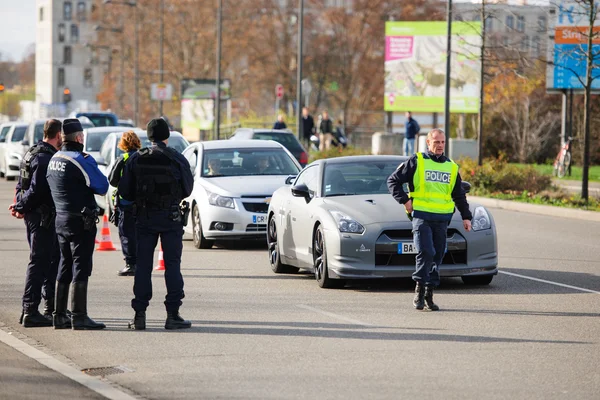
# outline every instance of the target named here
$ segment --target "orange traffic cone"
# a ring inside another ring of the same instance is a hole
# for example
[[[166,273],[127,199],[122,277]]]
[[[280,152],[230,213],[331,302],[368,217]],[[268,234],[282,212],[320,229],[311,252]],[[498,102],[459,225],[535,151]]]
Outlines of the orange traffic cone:
[[[110,235],[110,231],[108,223],[108,218],[106,214],[104,214],[103,221],[103,226],[101,232],[101,240],[97,249],[99,251],[112,251],[116,250],[112,242]]]
[[[162,248],[162,243],[159,248],[158,264],[156,266],[154,270],[159,271],[163,271],[165,270],[164,255]]]

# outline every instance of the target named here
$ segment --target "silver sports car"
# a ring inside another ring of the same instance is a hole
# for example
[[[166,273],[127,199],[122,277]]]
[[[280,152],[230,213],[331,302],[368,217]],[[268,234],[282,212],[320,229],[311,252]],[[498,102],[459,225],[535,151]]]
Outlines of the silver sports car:
[[[268,223],[267,236],[270,265],[274,273],[293,273],[302,268],[313,272],[320,287],[342,287],[347,279],[410,277],[414,271],[416,250],[413,242],[412,225],[402,206],[388,193],[387,178],[407,158],[396,156],[354,156],[314,161],[299,174],[291,186],[283,186],[274,193],[268,209]],[[495,224],[490,212],[481,205],[470,204],[473,217],[471,232],[465,231],[459,214],[455,213],[447,232],[447,250],[440,269],[441,276],[460,276],[466,284],[489,284],[497,273],[497,244]]]

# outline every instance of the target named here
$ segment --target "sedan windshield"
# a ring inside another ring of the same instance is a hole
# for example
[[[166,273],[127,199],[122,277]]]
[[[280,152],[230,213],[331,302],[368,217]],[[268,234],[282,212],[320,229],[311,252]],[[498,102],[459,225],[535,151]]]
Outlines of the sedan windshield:
[[[89,133],[91,132],[86,133],[86,140],[85,151],[90,152],[98,152],[102,145],[105,140],[111,132],[109,130],[105,132],[99,132]]]
[[[282,149],[224,149],[222,150],[208,150],[204,151],[202,177],[268,175],[293,175],[297,174],[299,170],[288,154]]]
[[[383,194],[389,193],[387,185],[387,178],[398,168],[398,163],[394,161],[374,161],[369,162],[360,162],[333,164],[328,164],[325,169],[323,184],[323,192],[326,197],[350,195]]]

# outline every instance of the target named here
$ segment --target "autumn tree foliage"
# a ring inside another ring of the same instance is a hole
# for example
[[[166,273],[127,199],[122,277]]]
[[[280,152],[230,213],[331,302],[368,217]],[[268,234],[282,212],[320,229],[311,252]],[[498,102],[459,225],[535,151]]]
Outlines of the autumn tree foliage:
[[[485,101],[487,109],[485,125],[488,129],[486,133],[486,149],[494,155],[504,151],[510,160],[521,162],[544,162],[547,155],[552,153],[559,139],[560,127],[560,98],[556,96],[550,96],[546,94],[543,71],[544,63],[538,63],[529,71],[522,74],[514,63],[508,62],[490,69],[491,79],[485,87]]]

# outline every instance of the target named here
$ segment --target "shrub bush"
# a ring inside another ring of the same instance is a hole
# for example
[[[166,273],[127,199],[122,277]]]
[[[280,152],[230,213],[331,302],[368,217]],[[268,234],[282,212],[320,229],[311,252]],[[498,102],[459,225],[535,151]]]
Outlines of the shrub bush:
[[[462,158],[458,162],[462,179],[470,182],[475,192],[478,190],[490,193],[498,192],[507,193],[529,192],[535,194],[548,189],[552,188],[552,180],[551,176],[543,175],[534,168],[529,166],[523,168],[515,165],[509,164],[505,158],[501,156],[496,159],[486,159],[482,166],[477,165],[477,161],[467,158]]]
[[[328,150],[318,151],[310,150],[310,162],[320,159],[339,157],[345,156],[366,155],[370,155],[370,151],[349,146],[345,148],[339,147],[332,147]]]

